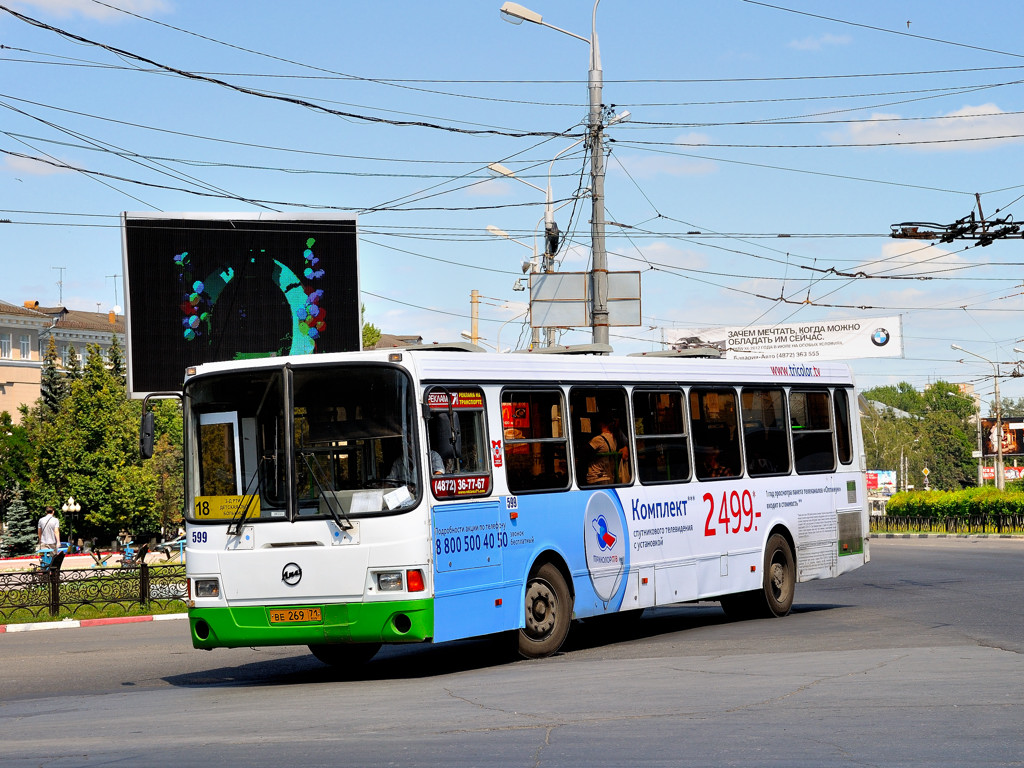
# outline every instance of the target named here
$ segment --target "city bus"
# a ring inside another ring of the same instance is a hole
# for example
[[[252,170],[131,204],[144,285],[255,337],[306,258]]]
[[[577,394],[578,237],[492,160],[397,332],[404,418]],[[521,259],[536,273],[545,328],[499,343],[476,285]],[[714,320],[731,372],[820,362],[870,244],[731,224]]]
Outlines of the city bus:
[[[853,377],[846,365],[626,356],[494,353],[423,347],[213,363],[188,370],[183,385],[188,602],[191,637],[195,648],[303,645],[327,665],[348,666],[369,660],[384,643],[440,642],[506,632],[524,658],[545,657],[558,651],[575,620],[637,613],[648,607],[717,600],[731,618],[785,616],[792,607],[797,582],[840,576],[869,562],[868,515],[863,454]]]

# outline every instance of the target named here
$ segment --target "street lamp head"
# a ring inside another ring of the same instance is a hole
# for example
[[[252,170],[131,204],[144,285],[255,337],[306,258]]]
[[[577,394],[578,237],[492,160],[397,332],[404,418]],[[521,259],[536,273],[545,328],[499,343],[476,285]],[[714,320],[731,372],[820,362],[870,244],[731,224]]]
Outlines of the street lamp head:
[[[484,228],[488,233],[496,237],[502,237],[500,238],[510,239],[510,235],[505,231],[501,229],[494,225],[488,225]]]
[[[528,9],[518,3],[510,2],[505,2],[499,10],[504,20],[510,23],[518,25],[525,21],[540,24],[542,23],[542,15]]]
[[[951,344],[951,349],[961,351],[966,351],[963,348],[955,344]]]
[[[498,175],[509,177],[514,177],[514,171],[501,164],[496,162],[490,164],[487,166],[488,170]]]
[[[608,121],[607,125],[610,126],[620,122],[628,121],[631,116],[631,112],[625,109],[624,111],[614,116]]]

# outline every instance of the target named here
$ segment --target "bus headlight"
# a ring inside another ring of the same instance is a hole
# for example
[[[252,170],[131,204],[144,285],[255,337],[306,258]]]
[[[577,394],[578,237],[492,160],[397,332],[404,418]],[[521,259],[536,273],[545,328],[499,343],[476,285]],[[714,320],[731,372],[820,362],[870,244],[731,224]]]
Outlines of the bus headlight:
[[[376,575],[377,588],[381,591],[403,591],[403,575],[401,571],[387,571],[385,572],[378,572]]]
[[[209,597],[215,598],[219,596],[219,579],[197,579],[194,582],[196,598]]]

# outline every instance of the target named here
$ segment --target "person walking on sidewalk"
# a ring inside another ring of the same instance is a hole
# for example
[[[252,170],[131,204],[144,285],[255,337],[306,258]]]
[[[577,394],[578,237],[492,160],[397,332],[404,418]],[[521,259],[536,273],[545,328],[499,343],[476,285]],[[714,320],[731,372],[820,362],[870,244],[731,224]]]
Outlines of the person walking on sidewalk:
[[[55,552],[58,550],[60,541],[59,534],[59,520],[55,515],[55,510],[52,506],[46,507],[46,513],[38,522],[39,549],[50,549]]]

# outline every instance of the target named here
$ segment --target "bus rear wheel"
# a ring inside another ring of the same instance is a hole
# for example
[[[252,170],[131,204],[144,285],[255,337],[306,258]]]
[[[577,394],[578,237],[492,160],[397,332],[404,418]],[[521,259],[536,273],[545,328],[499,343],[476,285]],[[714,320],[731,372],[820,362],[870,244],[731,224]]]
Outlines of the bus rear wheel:
[[[779,534],[773,534],[768,540],[765,551],[762,589],[754,591],[724,596],[720,600],[723,610],[730,619],[739,620],[754,618],[779,617],[787,615],[791,610],[795,593],[796,572],[792,550],[786,538]]]
[[[791,547],[785,537],[779,534],[774,534],[769,538],[765,553],[764,582],[763,586],[765,615],[779,617],[787,615],[790,611],[794,600],[796,575],[794,558]]]
[[[562,646],[570,627],[573,608],[573,598],[562,574],[557,567],[550,563],[545,563],[532,574],[527,583],[525,597],[525,624],[518,634],[518,650],[520,655],[526,658],[541,658],[554,654]]]
[[[312,654],[321,662],[333,667],[357,667],[369,661],[382,648],[380,643],[340,643],[336,644],[320,644],[308,646]]]

